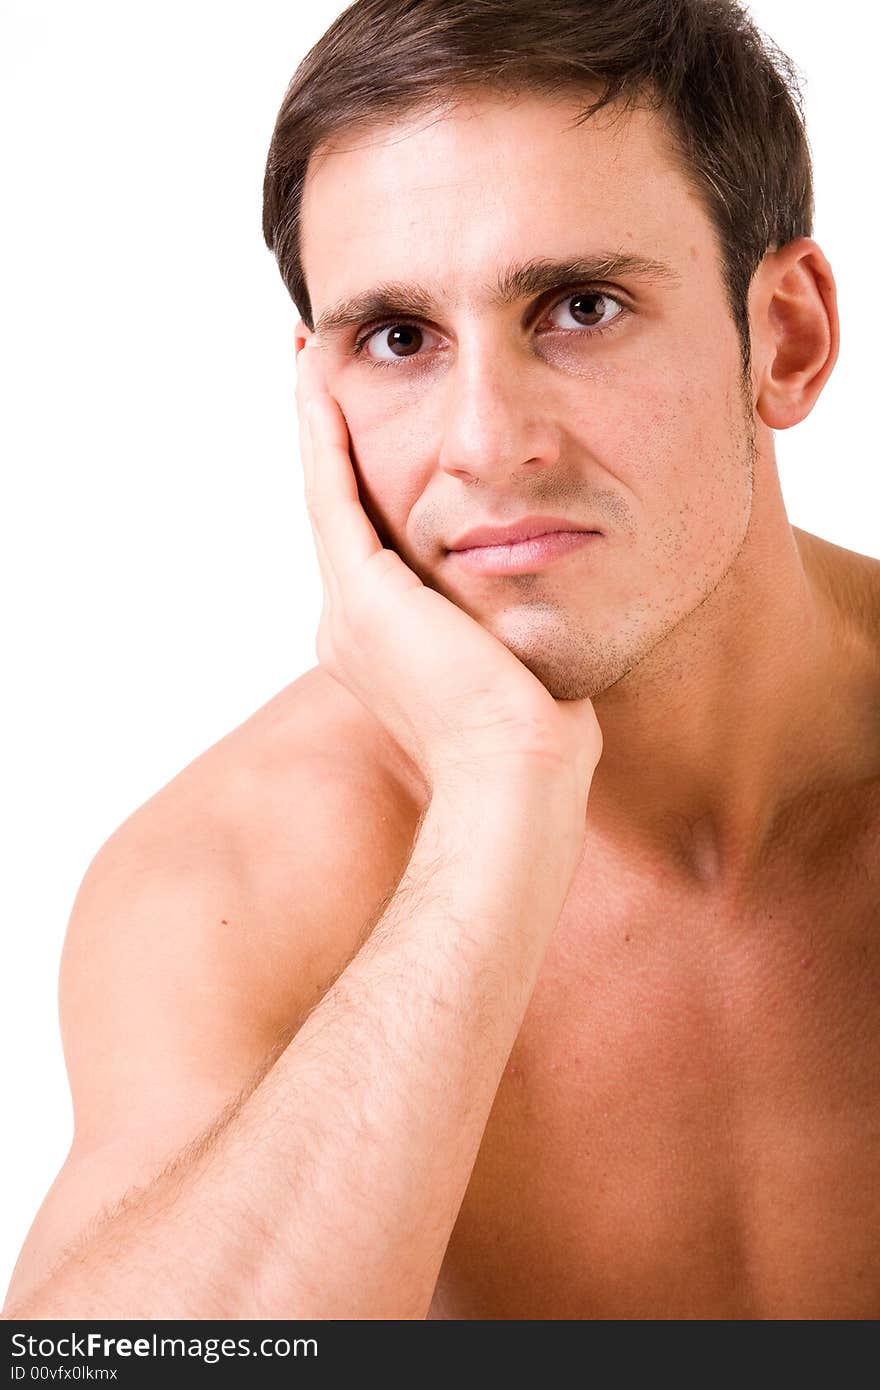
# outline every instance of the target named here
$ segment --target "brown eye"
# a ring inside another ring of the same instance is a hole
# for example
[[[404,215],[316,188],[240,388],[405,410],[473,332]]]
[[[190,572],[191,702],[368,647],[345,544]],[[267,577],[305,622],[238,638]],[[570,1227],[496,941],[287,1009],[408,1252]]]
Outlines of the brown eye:
[[[417,351],[422,341],[421,331],[416,327],[408,325],[400,325],[387,330],[386,344],[395,355],[407,356]]]
[[[426,343],[426,339],[431,339],[437,336],[413,324],[400,323],[382,326],[370,332],[363,341],[363,349],[372,360],[384,362],[404,359],[417,355]]]
[[[561,300],[550,312],[555,314],[558,310],[565,310],[574,322],[574,327],[598,327],[603,328],[612,322],[622,312],[623,306],[610,295],[597,291],[580,291]],[[572,325],[557,322],[555,326],[568,329]]]

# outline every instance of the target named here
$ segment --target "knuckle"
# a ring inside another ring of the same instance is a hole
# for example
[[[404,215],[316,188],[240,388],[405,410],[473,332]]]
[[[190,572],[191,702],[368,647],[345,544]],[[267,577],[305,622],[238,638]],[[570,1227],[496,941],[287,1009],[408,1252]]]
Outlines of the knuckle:
[[[377,592],[389,601],[401,597],[411,589],[420,589],[424,587],[422,580],[407,566],[403,563],[398,553],[386,547],[371,555],[364,566],[365,576],[368,575]]]
[[[352,631],[358,634],[362,634],[370,628],[375,614],[375,597],[370,585],[361,583],[346,595],[346,616]]]

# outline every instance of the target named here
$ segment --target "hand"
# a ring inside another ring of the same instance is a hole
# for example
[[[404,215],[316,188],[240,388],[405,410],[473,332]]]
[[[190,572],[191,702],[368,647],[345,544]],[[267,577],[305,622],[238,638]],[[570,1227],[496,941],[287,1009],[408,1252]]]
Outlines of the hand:
[[[430,784],[465,770],[482,772],[520,758],[574,771],[585,794],[602,751],[602,736],[591,701],[557,701],[513,653],[461,608],[423,583],[395,551],[383,547],[360,502],[343,413],[324,382],[320,348],[312,336],[297,357],[297,400],[306,500],[323,580],[324,598],[316,645],[319,664],[369,708],[422,770]]]

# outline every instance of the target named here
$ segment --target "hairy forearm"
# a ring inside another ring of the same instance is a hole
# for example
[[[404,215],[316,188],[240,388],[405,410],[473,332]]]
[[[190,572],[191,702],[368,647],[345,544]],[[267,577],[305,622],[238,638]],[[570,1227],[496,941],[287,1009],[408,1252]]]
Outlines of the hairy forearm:
[[[419,829],[407,871],[375,929],[257,1087],[217,1131],[116,1213],[10,1316],[18,1318],[130,1317],[135,1318],[389,1318],[425,1316],[500,1079],[573,875],[584,814],[564,775],[536,777],[533,770],[518,769],[491,781],[437,791]]]

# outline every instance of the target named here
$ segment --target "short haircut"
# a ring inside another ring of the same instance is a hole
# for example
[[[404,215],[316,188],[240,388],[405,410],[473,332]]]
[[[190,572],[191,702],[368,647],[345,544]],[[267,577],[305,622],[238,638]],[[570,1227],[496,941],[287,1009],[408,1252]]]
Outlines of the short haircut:
[[[744,374],[751,362],[747,290],[763,255],[813,231],[813,177],[799,86],[793,62],[758,30],[737,0],[558,0],[541,5],[532,0],[357,0],[338,17],[300,63],[286,91],[273,132],[264,179],[263,232],[289,293],[310,331],[315,325],[301,261],[301,204],[309,158],[326,141],[359,128],[377,127],[479,92],[580,97],[577,124],[608,104],[657,110],[665,117],[683,174],[701,200],[717,234],[729,307],[740,338]]]

